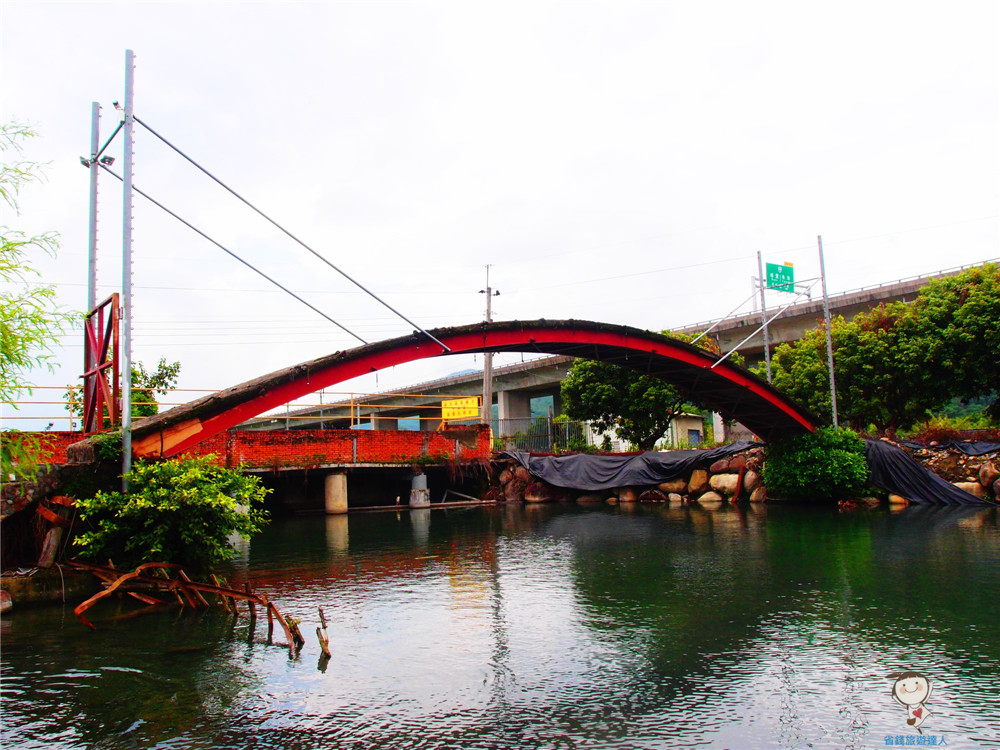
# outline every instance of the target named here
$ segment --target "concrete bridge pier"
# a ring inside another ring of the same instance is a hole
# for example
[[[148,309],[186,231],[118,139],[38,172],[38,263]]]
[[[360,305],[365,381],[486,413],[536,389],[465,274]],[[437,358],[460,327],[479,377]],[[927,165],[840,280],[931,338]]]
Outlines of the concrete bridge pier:
[[[425,508],[430,506],[430,496],[428,487],[426,474],[421,473],[414,475],[411,481],[411,488],[409,500],[409,506],[412,508]]]
[[[347,513],[348,507],[347,474],[342,472],[329,474],[324,478],[325,510],[328,515],[335,515]]]

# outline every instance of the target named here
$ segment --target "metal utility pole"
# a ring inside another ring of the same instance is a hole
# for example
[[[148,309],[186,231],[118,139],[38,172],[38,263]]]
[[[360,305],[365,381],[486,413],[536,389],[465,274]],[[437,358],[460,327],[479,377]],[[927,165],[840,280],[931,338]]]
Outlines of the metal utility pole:
[[[92,102],[91,162],[89,166],[90,174],[90,205],[89,222],[87,311],[92,311],[96,305],[97,249],[98,176],[99,170],[97,154],[100,148],[100,114],[101,108],[99,102]],[[92,363],[86,363],[86,371],[90,369]]]
[[[831,396],[832,416],[833,427],[838,427],[838,416],[832,344],[831,319],[825,273],[825,267],[822,238],[820,234],[818,238],[818,244],[822,291],[823,296],[826,339]]]
[[[761,251],[757,252],[759,276],[758,280],[759,284],[763,326],[762,328],[766,369],[766,373],[768,384],[772,381],[770,360],[769,341],[769,334],[767,324],[767,313],[765,299],[766,278],[765,280]]]
[[[484,355],[483,388],[481,411],[481,421],[488,425],[492,425],[492,409],[493,391],[492,359],[494,354],[488,350]],[[499,295],[498,291],[494,293],[489,284],[489,273],[490,265],[486,264],[486,278],[487,282],[485,290],[479,291],[486,294],[486,323],[492,323],[492,298]]]
[[[90,172],[90,186],[87,295],[87,310],[88,314],[94,310],[96,305],[97,227],[98,195],[98,176],[99,172],[98,157],[100,146],[100,104],[92,101],[92,126],[90,156],[89,160],[84,160]],[[84,373],[90,372],[92,368],[99,364],[96,360],[100,354],[91,351],[90,347],[84,347]],[[84,324],[89,327],[96,326],[96,321],[87,320]]]
[[[124,98],[123,220],[122,304],[121,308],[122,322],[122,352],[123,356],[122,379],[122,409],[123,491],[128,492],[127,475],[131,468],[132,448],[131,430],[132,422],[132,402],[131,383],[132,361],[131,317],[132,311],[132,248],[133,192],[132,188],[134,131],[134,52],[126,49],[125,91]]]

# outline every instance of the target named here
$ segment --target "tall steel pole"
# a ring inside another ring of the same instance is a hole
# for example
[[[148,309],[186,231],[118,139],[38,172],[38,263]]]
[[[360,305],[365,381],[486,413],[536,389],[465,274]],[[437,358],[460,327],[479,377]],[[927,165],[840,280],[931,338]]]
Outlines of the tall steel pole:
[[[766,279],[765,279],[761,252],[757,252],[759,275],[759,284],[763,326],[762,328],[766,369],[766,373],[768,384],[772,380],[770,359],[769,342],[769,334],[767,324],[767,313],[765,299],[765,295]]]
[[[92,122],[91,143],[89,165],[90,177],[89,212],[87,302],[87,312],[93,311],[96,305],[97,249],[98,176],[100,169],[97,162],[97,155],[100,148],[100,104],[92,101]],[[91,351],[89,346],[84,346],[84,373],[90,372],[92,368],[98,364],[96,360],[100,354]],[[97,326],[97,321],[86,320],[85,326]],[[84,388],[88,387],[85,381]]]
[[[123,362],[122,373],[122,407],[123,491],[128,492],[127,475],[131,468],[132,448],[131,432],[132,422],[132,395],[131,391],[132,351],[131,325],[132,305],[132,231],[133,193],[132,189],[134,130],[134,52],[126,49],[124,112],[123,207],[123,240],[121,325]]]
[[[481,410],[481,421],[488,425],[492,424],[493,377],[492,370],[493,353],[487,350],[484,354],[483,391]],[[486,264],[487,284],[484,291],[486,295],[486,323],[492,323],[492,298],[494,294],[489,284],[489,273],[490,265]]]
[[[88,255],[88,269],[87,312],[92,311],[96,305],[97,265],[97,222],[98,200],[98,177],[100,169],[96,157],[100,148],[100,114],[101,108],[99,102],[92,102],[92,119],[90,178],[90,201]],[[91,365],[87,363],[87,371]]]
[[[838,427],[838,416],[832,343],[831,319],[826,280],[824,256],[822,239],[821,234],[818,238],[818,244],[822,292],[823,296],[828,366],[831,394],[832,417],[833,427]]]

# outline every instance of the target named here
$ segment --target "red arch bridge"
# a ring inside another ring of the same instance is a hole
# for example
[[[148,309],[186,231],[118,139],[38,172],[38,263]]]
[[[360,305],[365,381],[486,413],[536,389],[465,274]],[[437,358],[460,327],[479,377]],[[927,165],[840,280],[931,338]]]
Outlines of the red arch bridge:
[[[419,333],[341,351],[251,380],[135,423],[132,432],[133,455],[141,458],[170,457],[184,452],[239,423],[305,395],[364,374],[412,361],[451,354],[483,352],[515,352],[566,355],[614,363],[669,381],[685,391],[695,401],[720,413],[724,418],[738,421],[764,440],[815,430],[818,419],[759,378],[728,361],[718,363],[712,354],[668,336],[619,325],[570,320],[555,321],[539,320],[486,323],[437,329],[428,332],[451,350],[446,352],[438,343]]]

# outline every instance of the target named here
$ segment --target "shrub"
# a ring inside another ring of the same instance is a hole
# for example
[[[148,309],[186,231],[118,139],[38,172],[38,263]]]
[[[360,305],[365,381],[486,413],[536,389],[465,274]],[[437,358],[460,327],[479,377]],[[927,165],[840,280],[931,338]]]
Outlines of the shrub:
[[[247,538],[259,532],[268,519],[261,502],[269,491],[261,486],[259,478],[213,465],[214,455],[190,459],[153,462],[137,461],[128,475],[130,491],[126,494],[119,492],[99,492],[92,498],[78,501],[80,518],[91,527],[74,541],[80,557],[99,560],[111,559],[118,567],[131,568],[148,561],[179,563],[194,572],[204,573],[231,556],[234,550],[229,538],[235,533]]]
[[[770,494],[786,499],[800,501],[837,501],[855,496],[865,490],[869,475],[863,441],[850,429],[821,428],[814,433],[794,437],[779,441],[767,447],[762,479]]]

